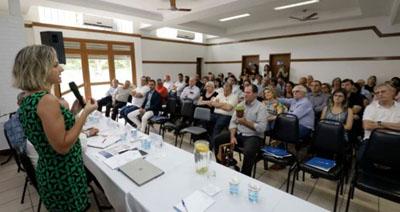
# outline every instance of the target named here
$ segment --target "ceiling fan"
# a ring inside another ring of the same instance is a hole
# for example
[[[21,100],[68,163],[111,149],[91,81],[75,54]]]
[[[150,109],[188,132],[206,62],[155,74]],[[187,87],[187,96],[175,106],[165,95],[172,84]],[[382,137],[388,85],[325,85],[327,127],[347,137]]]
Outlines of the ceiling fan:
[[[189,12],[192,10],[188,8],[177,8],[176,5],[176,0],[170,0],[170,8],[158,8],[158,10],[163,10],[178,11]]]
[[[291,16],[288,18],[300,21],[307,21],[316,20],[320,17],[315,17],[319,14],[316,12],[313,13],[307,16],[299,17]],[[309,10],[305,9],[301,12],[305,13]]]

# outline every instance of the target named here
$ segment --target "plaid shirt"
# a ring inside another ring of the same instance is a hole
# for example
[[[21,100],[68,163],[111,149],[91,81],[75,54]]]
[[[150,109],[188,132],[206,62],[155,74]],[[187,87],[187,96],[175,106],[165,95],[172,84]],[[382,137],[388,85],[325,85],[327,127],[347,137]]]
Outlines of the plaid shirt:
[[[17,111],[9,120],[5,122],[4,126],[5,132],[8,138],[10,144],[12,148],[16,150],[19,154],[26,151],[26,137],[19,119],[19,115]]]

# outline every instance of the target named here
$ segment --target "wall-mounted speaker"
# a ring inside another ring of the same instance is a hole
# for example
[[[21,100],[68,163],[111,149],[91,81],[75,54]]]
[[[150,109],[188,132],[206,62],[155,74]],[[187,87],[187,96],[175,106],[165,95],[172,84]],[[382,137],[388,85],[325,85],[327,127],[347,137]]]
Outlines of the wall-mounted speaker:
[[[64,42],[62,32],[52,31],[42,31],[44,32],[40,32],[41,40],[42,44],[50,46],[54,48],[57,54],[58,60],[60,64],[65,64],[66,62],[64,47]]]

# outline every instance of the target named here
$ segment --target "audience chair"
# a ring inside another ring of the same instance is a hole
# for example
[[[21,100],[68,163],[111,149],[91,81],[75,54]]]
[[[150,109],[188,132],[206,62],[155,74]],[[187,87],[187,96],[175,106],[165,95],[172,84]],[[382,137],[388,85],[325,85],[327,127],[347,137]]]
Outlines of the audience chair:
[[[24,153],[20,153],[18,156],[20,159],[21,164],[26,172],[26,175],[23,192],[21,202],[23,205],[28,183],[29,181],[37,191],[37,183],[36,179],[35,170],[32,163],[30,159],[25,152]],[[39,196],[39,202],[37,211],[39,212],[41,207],[41,200]]]
[[[147,134],[149,133],[150,126],[154,126],[156,124],[160,125],[159,132],[160,136],[161,134],[163,138],[164,137],[164,133],[162,133],[162,129],[164,125],[167,121],[174,120],[175,115],[176,117],[177,105],[177,99],[175,98],[170,98],[172,97],[168,98],[167,103],[165,107],[164,111],[160,111],[158,115],[156,115],[149,119],[148,124],[146,128]]]
[[[291,193],[293,194],[295,182],[295,177],[300,170],[308,173],[315,177],[319,177],[333,181],[337,181],[337,185],[335,198],[334,207],[333,211],[336,211],[339,192],[339,188],[341,190],[341,194],[343,194],[344,175],[345,170],[346,158],[346,151],[345,131],[343,125],[339,122],[328,120],[321,120],[317,125],[316,130],[313,141],[311,145],[311,155],[303,160],[297,164],[293,175],[292,188]],[[319,169],[307,164],[307,161],[315,156],[335,161],[336,165],[328,171],[326,171]]]
[[[263,154],[263,158],[266,164],[264,165],[267,166],[268,161],[285,167],[289,166],[287,181],[286,192],[289,192],[289,186],[291,173],[292,173],[295,167],[297,160],[297,154],[294,152],[290,152],[288,148],[288,144],[292,144],[298,147],[301,142],[299,138],[299,123],[298,119],[294,114],[283,113],[278,115],[275,121],[275,125],[272,131],[270,136],[270,140],[277,140],[282,142],[282,147],[274,147],[272,148],[284,149],[290,153],[291,155],[287,157],[279,158],[269,155]]]
[[[180,130],[188,126],[192,123],[194,110],[194,105],[193,101],[189,100],[183,100],[181,104],[181,108],[180,113],[176,118],[176,120],[171,120],[166,122],[162,128],[162,132],[163,136],[165,134],[165,130],[172,131],[175,135],[175,146],[177,146],[178,141],[178,137],[180,134]]]
[[[359,154],[357,159],[355,171],[350,187],[346,207],[346,212],[348,211],[350,203],[350,199],[354,197],[355,191],[356,188],[363,191],[394,202],[400,203],[400,159],[399,155],[400,145],[400,131],[387,130],[383,129],[379,129],[372,132],[369,140],[365,141],[365,145],[361,147],[358,153]]]
[[[194,117],[193,126],[190,126],[185,128],[180,131],[181,136],[182,134],[180,145],[181,148],[183,142],[183,138],[186,133],[189,133],[191,136],[190,141],[192,141],[192,137],[193,135],[198,136],[202,135],[208,132],[206,128],[200,126],[196,126],[196,121],[202,121],[208,123],[210,120],[211,112],[209,108],[200,107],[196,107],[194,113]]]

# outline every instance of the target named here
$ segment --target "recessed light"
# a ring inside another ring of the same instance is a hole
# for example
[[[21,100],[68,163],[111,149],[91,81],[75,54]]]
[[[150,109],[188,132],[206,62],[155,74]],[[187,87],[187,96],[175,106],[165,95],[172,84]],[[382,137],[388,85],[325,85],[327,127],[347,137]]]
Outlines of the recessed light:
[[[232,20],[246,17],[250,16],[250,14],[248,13],[244,13],[246,14],[236,15],[238,16],[233,16],[225,18],[219,19],[220,22],[223,22]]]
[[[280,10],[296,7],[310,4],[317,3],[320,1],[318,0],[308,0],[310,1],[306,1],[292,4],[276,7],[275,6],[274,10]]]

